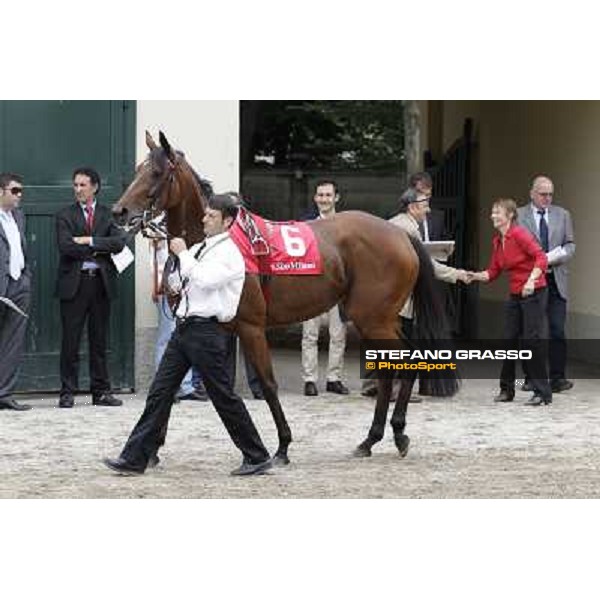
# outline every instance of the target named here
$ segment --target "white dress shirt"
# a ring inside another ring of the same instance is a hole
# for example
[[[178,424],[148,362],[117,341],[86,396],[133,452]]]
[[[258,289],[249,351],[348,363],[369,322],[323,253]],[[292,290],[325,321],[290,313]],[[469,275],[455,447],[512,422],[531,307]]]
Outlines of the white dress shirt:
[[[3,228],[9,243],[10,251],[9,273],[12,279],[16,281],[20,278],[22,272],[25,266],[25,261],[20,232],[17,224],[11,211],[6,211],[0,208],[0,222]]]
[[[568,254],[562,246],[556,246],[555,248],[551,249],[546,254],[548,262],[548,266],[551,267],[561,260],[565,258]],[[535,204],[531,203],[532,210],[538,233],[540,236],[539,229],[542,215],[539,214],[538,210],[544,210],[544,215],[548,230],[548,240],[550,245],[550,225],[548,215],[548,209],[539,209]]]
[[[231,321],[236,315],[245,279],[245,263],[240,251],[227,232],[206,238],[206,245],[195,260],[194,256],[202,244],[197,244],[179,254],[181,276],[184,282],[182,299],[175,315],[181,318],[193,316],[216,317],[219,322]],[[179,275],[175,273],[169,276],[169,284],[175,291],[178,287]]]

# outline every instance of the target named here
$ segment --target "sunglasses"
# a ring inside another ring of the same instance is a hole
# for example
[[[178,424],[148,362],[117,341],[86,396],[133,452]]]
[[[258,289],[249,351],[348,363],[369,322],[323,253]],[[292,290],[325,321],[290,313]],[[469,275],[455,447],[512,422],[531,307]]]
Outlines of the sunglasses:
[[[11,192],[11,194],[16,195],[21,194],[23,193],[23,189],[24,188],[15,186],[16,187],[8,188],[4,188],[7,190]]]

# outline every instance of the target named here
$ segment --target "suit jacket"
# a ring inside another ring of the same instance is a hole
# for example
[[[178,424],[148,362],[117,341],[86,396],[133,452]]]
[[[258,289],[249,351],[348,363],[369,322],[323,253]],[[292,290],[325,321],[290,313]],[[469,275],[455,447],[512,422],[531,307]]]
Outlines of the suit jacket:
[[[96,202],[93,227],[91,234],[93,238],[93,246],[75,244],[73,237],[85,236],[90,235],[86,230],[86,224],[80,204],[75,202],[56,213],[56,231],[60,257],[59,261],[55,295],[62,300],[68,300],[73,298],[77,292],[79,287],[83,262],[87,260],[93,260],[98,264],[108,297],[113,298],[117,295],[116,284],[117,271],[109,255],[120,252],[125,246],[125,236],[122,230],[115,223],[109,208]]]
[[[564,299],[568,300],[568,263],[574,255],[576,246],[575,245],[572,219],[569,211],[561,207],[551,204],[547,211],[547,218],[549,233],[549,252],[558,247],[563,249],[564,255],[556,261],[549,261],[549,268],[554,276],[559,293]],[[518,208],[518,223],[528,229],[541,245],[538,228],[534,216],[531,203]]]
[[[407,213],[400,213],[388,221],[401,228],[409,235],[422,241],[417,221]],[[431,258],[436,279],[449,283],[456,283],[457,279],[457,269],[446,265]],[[413,301],[411,295],[400,312],[401,316],[407,318],[413,318]]]
[[[6,296],[8,284],[8,279],[10,276],[10,248],[8,240],[1,220],[0,223],[0,296]],[[31,278],[31,270],[26,251],[25,228],[25,217],[21,209],[15,209],[12,212],[21,235],[21,239],[22,247],[25,259],[25,268],[21,277],[27,277],[27,285],[29,285]]]
[[[443,210],[432,208],[430,212],[426,216],[429,235],[429,241],[440,241],[448,239],[453,239],[447,233],[445,229],[445,215]]]

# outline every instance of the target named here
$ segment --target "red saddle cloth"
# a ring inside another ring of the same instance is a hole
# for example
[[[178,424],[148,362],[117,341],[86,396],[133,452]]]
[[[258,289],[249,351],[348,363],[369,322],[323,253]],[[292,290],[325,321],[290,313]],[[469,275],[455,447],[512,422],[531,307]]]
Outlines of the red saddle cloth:
[[[236,244],[244,257],[247,273],[265,275],[317,275],[322,274],[322,262],[316,238],[312,229],[304,222],[293,221],[283,222],[276,222],[270,221],[241,209],[229,231],[231,238]]]

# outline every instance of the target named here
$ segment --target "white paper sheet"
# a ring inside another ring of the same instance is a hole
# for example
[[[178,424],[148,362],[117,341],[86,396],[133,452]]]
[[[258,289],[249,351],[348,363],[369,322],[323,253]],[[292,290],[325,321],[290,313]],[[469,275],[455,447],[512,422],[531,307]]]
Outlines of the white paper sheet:
[[[128,246],[125,246],[122,251],[116,254],[112,254],[111,258],[119,274],[123,272],[134,260],[134,256]]]

